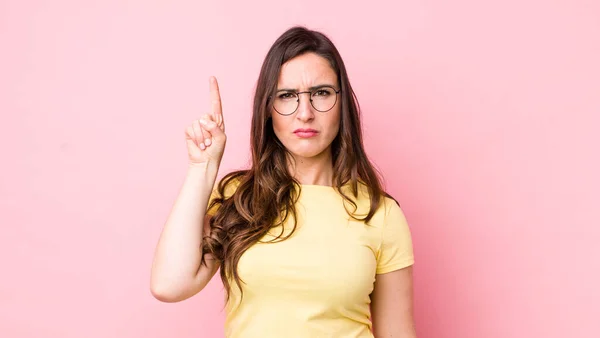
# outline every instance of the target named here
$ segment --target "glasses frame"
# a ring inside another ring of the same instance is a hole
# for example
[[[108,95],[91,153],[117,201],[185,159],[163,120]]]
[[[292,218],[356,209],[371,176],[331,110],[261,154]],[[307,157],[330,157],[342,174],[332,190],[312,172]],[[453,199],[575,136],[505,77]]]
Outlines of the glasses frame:
[[[317,111],[321,112],[325,112],[329,111],[334,108],[337,103],[338,96],[342,91],[342,89],[336,90],[333,86],[325,85],[314,89],[310,91],[306,91],[298,92],[286,90],[277,91],[276,93],[281,92],[292,93],[296,94],[297,98],[297,106],[293,112],[286,114],[279,112],[275,107],[274,100],[272,100],[272,106],[275,111],[279,114],[283,116],[288,116],[293,114],[299,109],[300,94],[310,93],[309,100],[313,108]],[[333,103],[332,107],[326,110],[320,110],[315,107],[313,101],[312,97],[313,93],[324,88],[331,88],[336,94],[335,98],[335,102]],[[274,96],[270,96],[271,99]]]

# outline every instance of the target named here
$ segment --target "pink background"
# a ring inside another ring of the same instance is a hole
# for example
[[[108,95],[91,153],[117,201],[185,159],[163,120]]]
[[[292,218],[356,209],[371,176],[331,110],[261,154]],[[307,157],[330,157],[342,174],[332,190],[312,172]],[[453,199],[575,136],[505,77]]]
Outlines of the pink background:
[[[532,1],[393,1],[351,5],[346,1],[116,1],[30,1],[0,0],[0,143],[2,158],[0,181],[0,336],[5,338],[222,337],[221,285],[217,277],[204,292],[183,303],[165,304],[153,299],[149,290],[150,265],[156,241],[187,169],[183,128],[208,108],[208,75],[216,75],[220,81],[229,137],[221,173],[244,166],[247,160],[251,100],[262,59],[278,35],[295,23],[327,32],[342,53],[363,109],[367,150],[387,178],[387,189],[400,201],[412,227],[416,252],[415,281],[416,320],[420,338],[599,337],[600,271],[599,239],[600,163],[600,3],[593,0]]]

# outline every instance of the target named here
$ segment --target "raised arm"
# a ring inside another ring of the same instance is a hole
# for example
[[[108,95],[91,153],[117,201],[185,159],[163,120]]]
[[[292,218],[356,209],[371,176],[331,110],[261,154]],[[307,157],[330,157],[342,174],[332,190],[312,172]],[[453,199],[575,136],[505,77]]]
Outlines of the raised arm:
[[[189,166],[184,182],[164,226],[155,250],[151,273],[150,289],[154,297],[165,302],[176,302],[189,298],[203,289],[218,269],[220,263],[209,258],[206,265],[200,265],[202,239],[209,230],[206,212],[210,196],[215,184],[226,141],[226,137],[219,90],[216,78],[211,77],[209,81],[211,106],[211,112],[194,121],[186,129],[185,133],[188,152]]]

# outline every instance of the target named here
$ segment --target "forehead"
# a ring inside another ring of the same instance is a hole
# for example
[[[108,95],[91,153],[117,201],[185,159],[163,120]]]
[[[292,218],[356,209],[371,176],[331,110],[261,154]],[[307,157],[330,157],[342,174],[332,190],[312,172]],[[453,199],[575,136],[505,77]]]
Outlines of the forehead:
[[[337,77],[328,60],[314,53],[307,53],[296,57],[283,64],[280,71],[277,88],[280,89],[287,89],[304,90],[311,87],[319,85],[330,85],[337,86]]]

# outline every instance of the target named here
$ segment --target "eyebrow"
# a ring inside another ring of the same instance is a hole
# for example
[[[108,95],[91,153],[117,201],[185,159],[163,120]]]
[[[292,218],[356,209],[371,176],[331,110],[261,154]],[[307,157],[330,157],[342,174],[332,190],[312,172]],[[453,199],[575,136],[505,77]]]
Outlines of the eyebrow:
[[[309,91],[312,91],[319,88],[327,86],[329,87],[333,87],[335,90],[335,86],[330,84],[318,84],[320,85],[313,86],[309,88]],[[281,88],[276,90],[277,92],[282,91],[288,91],[297,92],[298,90],[294,88],[295,89],[289,88]]]

